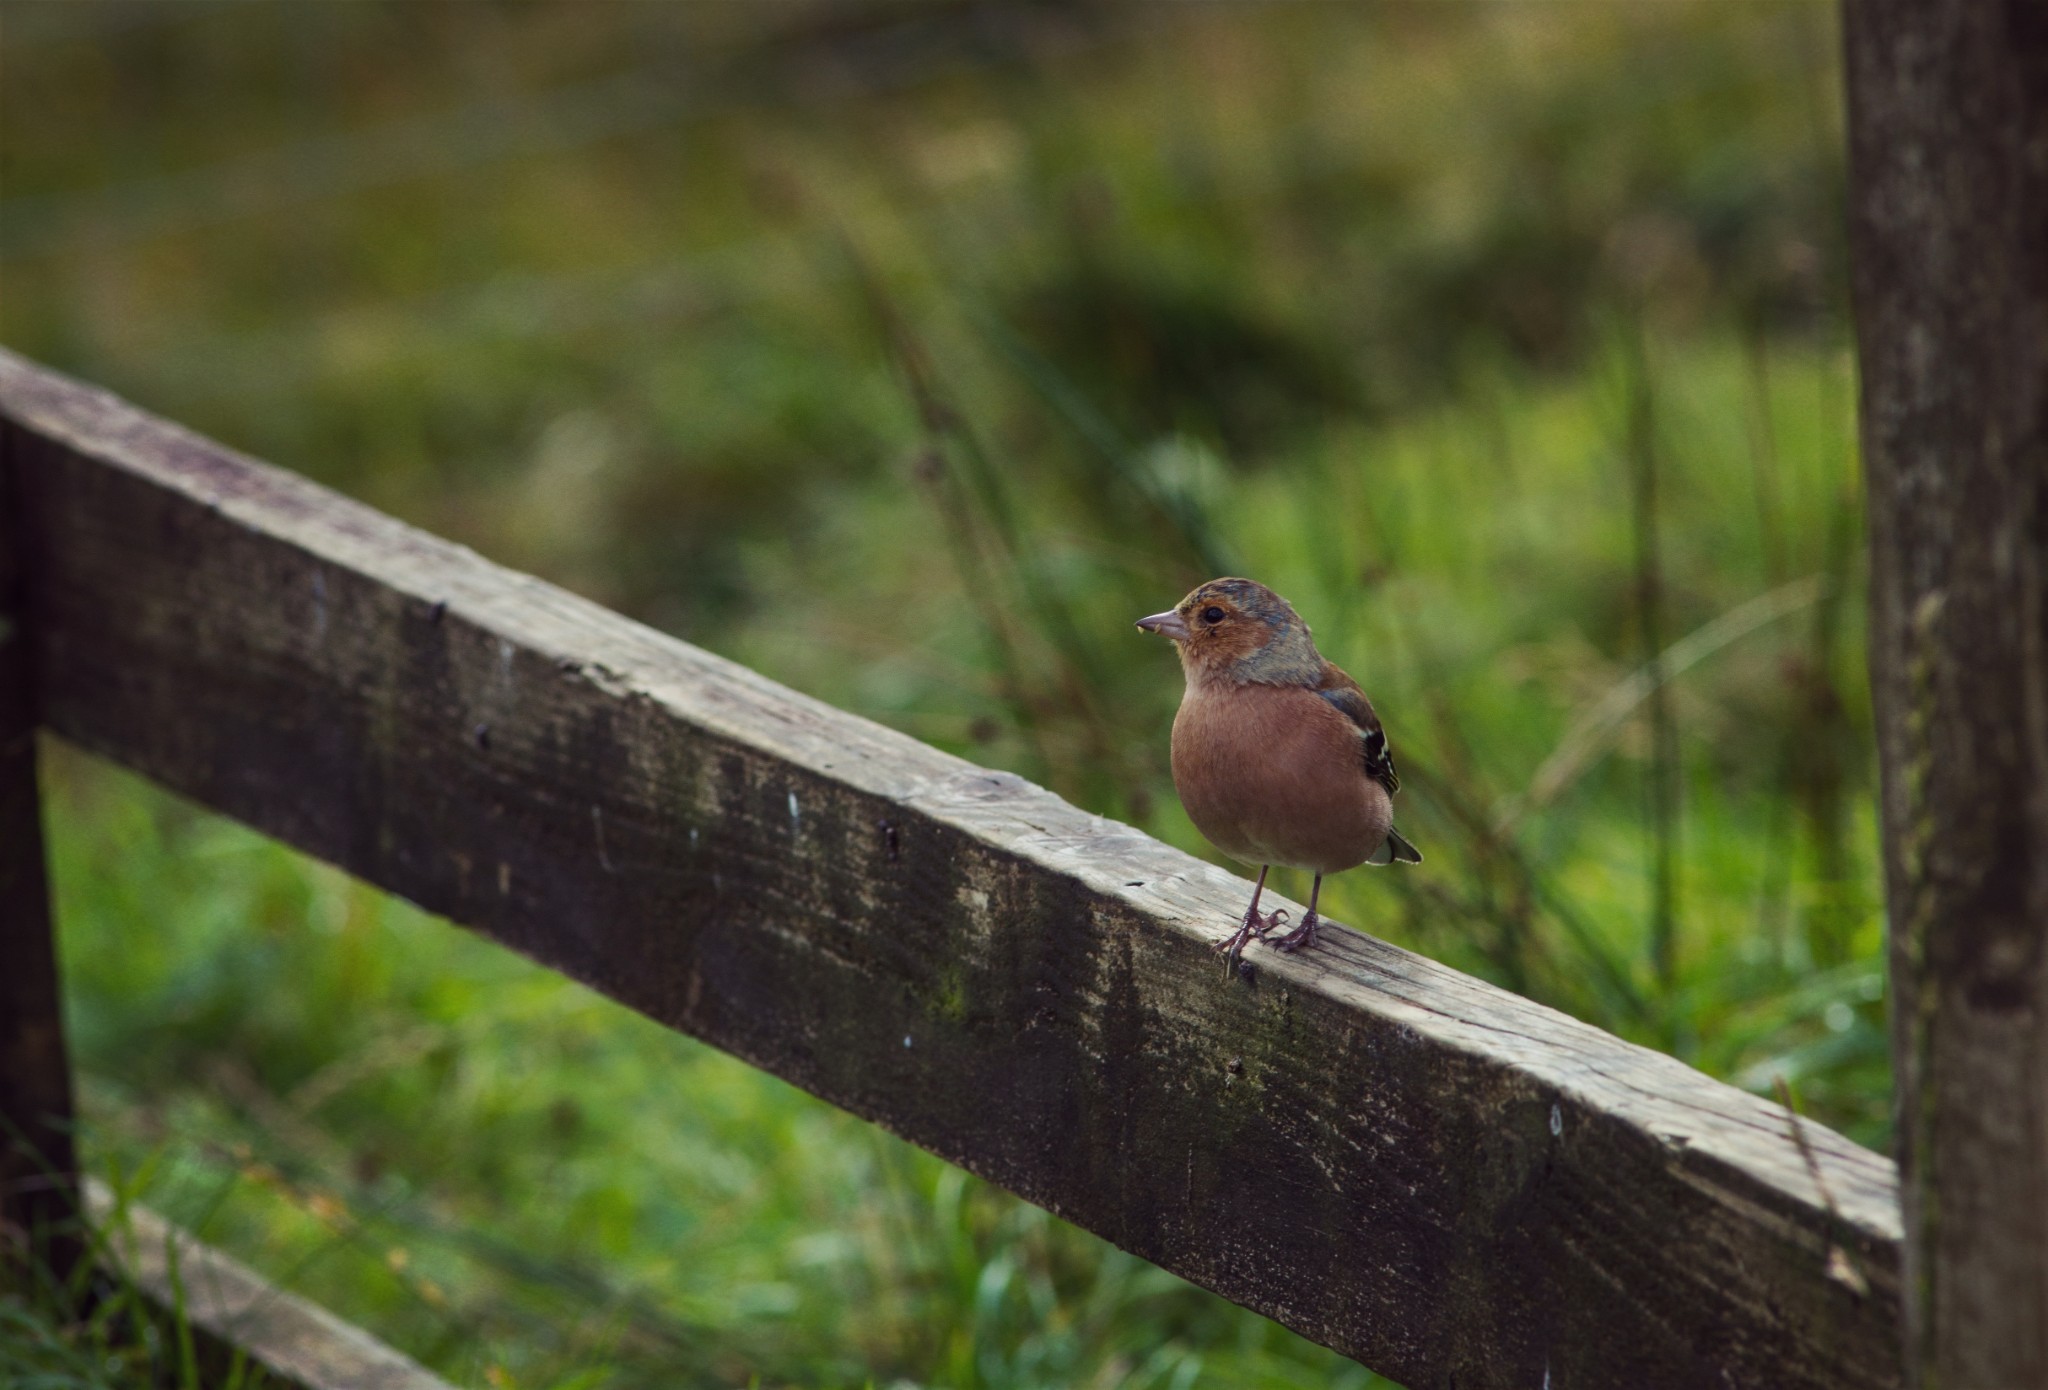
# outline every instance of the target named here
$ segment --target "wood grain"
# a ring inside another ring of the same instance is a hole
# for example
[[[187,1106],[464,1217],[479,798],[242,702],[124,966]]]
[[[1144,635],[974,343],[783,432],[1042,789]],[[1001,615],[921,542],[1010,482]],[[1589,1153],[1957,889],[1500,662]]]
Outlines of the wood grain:
[[[1855,1386],[1894,1384],[1898,1221],[1892,1164],[1818,1127],[1810,1146],[1838,1213],[1831,1216],[1780,1108],[1423,958],[1349,931],[1301,959],[1263,956],[1251,982],[1226,983],[1208,946],[1243,910],[1243,881],[1019,780],[940,753],[22,362],[0,356],[0,414],[27,460],[29,519],[42,536],[34,618],[44,717],[64,736],[470,927],[899,1134],[1110,1240],[1413,1386]]]
[[[2048,1386],[2048,773],[2048,5],[2036,0],[1858,0],[1843,7],[1853,180],[1850,213],[1871,556],[1870,661],[1882,779],[1899,1145],[1908,1230],[1906,1353],[1912,1383],[1945,1386]]]

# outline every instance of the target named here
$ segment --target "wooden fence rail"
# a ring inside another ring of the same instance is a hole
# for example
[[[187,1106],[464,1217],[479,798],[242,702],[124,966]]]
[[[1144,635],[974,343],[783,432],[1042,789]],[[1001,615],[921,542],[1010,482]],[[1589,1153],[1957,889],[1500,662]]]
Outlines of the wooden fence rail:
[[[743,1058],[1409,1386],[1856,1386],[1896,1384],[1899,1219],[1892,1162],[1808,1124],[1803,1149],[1783,1109],[1434,962],[1348,931],[1302,958],[1261,955],[1252,981],[1226,984],[1208,945],[1240,911],[1246,886],[1230,875],[1020,780],[940,753],[3,353],[0,360],[0,483],[10,483],[36,716],[49,729]]]

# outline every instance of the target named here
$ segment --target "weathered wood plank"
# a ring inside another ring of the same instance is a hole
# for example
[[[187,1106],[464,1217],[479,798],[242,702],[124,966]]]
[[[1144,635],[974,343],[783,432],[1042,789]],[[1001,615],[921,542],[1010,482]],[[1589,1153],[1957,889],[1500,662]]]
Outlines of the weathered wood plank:
[[[28,573],[27,535],[16,486],[17,463],[5,438],[0,438],[0,1283],[14,1257],[31,1253],[63,1270],[78,1256],[76,1165],[70,1126],[73,1112],[37,784],[35,686],[25,614]]]
[[[117,1202],[104,1184],[88,1179],[85,1190],[88,1213],[105,1234],[109,1253],[138,1290],[160,1307],[180,1313],[195,1328],[305,1390],[453,1390],[449,1384],[373,1336],[314,1303],[287,1292],[147,1208]]]
[[[1893,1384],[1898,1224],[1892,1164],[1817,1127],[1810,1144],[1839,1216],[1831,1218],[1779,1108],[1416,955],[1346,932],[1304,959],[1262,958],[1255,981],[1226,985],[1208,946],[1243,907],[1242,881],[1021,781],[949,757],[10,357],[0,357],[0,415],[29,459],[29,509],[47,539],[34,612],[44,717],[65,736],[524,952],[673,1027],[703,1038],[1411,1386],[1837,1386]],[[1823,1272],[1837,1241],[1872,1291]]]

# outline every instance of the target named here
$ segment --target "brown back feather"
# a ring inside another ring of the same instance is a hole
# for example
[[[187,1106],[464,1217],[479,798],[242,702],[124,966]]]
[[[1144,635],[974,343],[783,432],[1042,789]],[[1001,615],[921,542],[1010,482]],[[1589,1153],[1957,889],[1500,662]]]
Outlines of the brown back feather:
[[[1349,718],[1362,734],[1362,758],[1365,772],[1384,787],[1390,795],[1399,791],[1400,781],[1385,732],[1369,700],[1354,680],[1340,668],[1325,660],[1315,692]]]

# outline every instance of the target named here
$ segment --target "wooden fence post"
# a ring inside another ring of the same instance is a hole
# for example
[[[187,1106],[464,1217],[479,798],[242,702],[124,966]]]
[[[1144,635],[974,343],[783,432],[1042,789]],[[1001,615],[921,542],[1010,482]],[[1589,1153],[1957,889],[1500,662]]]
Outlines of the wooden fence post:
[[[1907,1383],[1951,1387],[2048,1385],[2048,7],[2037,0],[1845,0],[1852,181],[1850,203],[1871,545],[1871,665],[1882,765],[1902,1200],[1906,1227],[1903,1292]]]
[[[46,874],[36,764],[36,711],[26,602],[29,575],[18,490],[20,461],[15,432],[0,427],[0,1285],[19,1256],[34,1251],[63,1271],[80,1250],[71,1225],[79,1209],[70,1076],[63,1036],[53,925]]]

